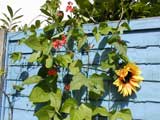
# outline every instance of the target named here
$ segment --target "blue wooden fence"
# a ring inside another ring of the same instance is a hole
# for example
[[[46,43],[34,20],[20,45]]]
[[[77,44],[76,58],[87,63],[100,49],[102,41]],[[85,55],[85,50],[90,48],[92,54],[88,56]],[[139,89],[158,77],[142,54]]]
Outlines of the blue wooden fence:
[[[104,98],[101,104],[107,108],[107,109],[111,109],[116,106],[126,108],[130,108],[133,114],[134,120],[159,120],[160,118],[160,59],[160,17],[156,17],[154,18],[150,18],[133,20],[129,23],[132,30],[128,32],[125,32],[122,36],[123,40],[128,41],[128,54],[130,59],[136,62],[139,67],[141,68],[143,77],[144,77],[144,81],[141,85],[140,91],[129,99],[120,99],[117,94],[116,99],[112,93],[112,86],[110,86],[109,95]],[[19,85],[27,77],[33,75],[37,72],[39,67],[27,63],[27,57],[31,54],[32,50],[24,45],[18,45],[18,41],[25,36],[24,33],[19,32],[15,33],[8,33],[7,37],[8,49],[6,57],[7,65],[7,75],[5,81],[4,89],[9,95],[11,100],[14,107],[14,112],[13,116],[14,120],[37,120],[37,118],[33,117],[34,107],[29,101],[27,97],[29,95],[30,91],[33,86],[26,86],[25,90],[20,94],[15,91],[12,86],[15,84]],[[96,57],[101,56],[103,53],[104,49],[99,49],[103,44],[103,37],[101,37],[102,40],[97,44],[93,36],[88,36],[88,41],[92,42],[92,44],[95,44],[94,49],[89,52],[90,58],[90,63],[93,63]],[[9,105],[5,97],[3,95],[3,102],[1,108],[1,116],[0,120],[8,120]],[[15,52],[19,52],[17,51],[23,52],[23,56],[21,61],[14,64],[11,61],[9,57],[11,53]],[[86,33],[91,33],[92,29],[98,25],[94,24],[88,24],[83,26]],[[79,54],[78,56],[82,59],[85,64],[85,60],[86,62],[87,56]],[[118,22],[110,22],[110,25],[114,25]],[[96,70],[90,70],[89,72],[91,73]],[[64,86],[60,84],[61,88]],[[40,29],[39,32],[43,32]]]

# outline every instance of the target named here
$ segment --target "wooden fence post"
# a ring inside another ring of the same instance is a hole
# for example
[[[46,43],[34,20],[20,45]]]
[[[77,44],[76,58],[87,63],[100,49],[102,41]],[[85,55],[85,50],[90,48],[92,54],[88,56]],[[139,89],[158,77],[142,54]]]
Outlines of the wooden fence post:
[[[0,70],[4,70],[5,66],[5,61],[6,47],[6,31],[2,30],[0,30]],[[0,77],[0,105],[2,105],[2,96],[3,84],[4,83],[3,79],[4,81],[3,77]],[[1,109],[0,107],[0,111],[1,113]]]

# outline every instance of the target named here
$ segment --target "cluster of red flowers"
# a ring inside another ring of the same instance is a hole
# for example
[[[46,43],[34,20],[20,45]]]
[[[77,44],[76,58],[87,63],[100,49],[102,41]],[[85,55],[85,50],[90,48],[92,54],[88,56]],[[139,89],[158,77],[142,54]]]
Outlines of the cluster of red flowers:
[[[59,39],[54,40],[52,44],[55,49],[60,48],[64,45],[65,45],[67,41],[67,37],[64,35],[62,35],[62,39],[61,40]]]
[[[72,12],[74,11],[73,4],[71,1],[69,1],[67,7],[66,8],[66,12],[69,12],[67,11]]]
[[[51,76],[57,75],[57,70],[55,69],[51,69],[49,70],[48,71],[48,75]]]

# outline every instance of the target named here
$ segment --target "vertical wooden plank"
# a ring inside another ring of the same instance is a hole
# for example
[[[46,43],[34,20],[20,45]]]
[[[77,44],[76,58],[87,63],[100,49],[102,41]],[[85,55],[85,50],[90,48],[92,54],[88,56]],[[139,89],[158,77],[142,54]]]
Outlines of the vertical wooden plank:
[[[5,51],[6,45],[6,31],[2,30],[0,30],[0,70],[4,70],[5,66],[5,55],[6,49]],[[0,106],[2,106],[2,94],[1,90],[3,89],[3,77],[0,77]],[[1,113],[1,109],[0,107],[0,111]]]

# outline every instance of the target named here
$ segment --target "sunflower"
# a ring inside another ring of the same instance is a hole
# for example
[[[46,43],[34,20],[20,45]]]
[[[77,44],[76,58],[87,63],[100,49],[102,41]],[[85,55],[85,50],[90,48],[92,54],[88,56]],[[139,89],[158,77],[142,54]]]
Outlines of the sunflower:
[[[118,77],[113,83],[114,85],[118,87],[118,93],[119,91],[121,95],[122,94],[125,98],[125,96],[128,96],[132,94],[132,92],[136,92],[136,88],[139,88],[140,87],[139,84],[143,79],[144,78],[140,76],[141,72],[138,66],[133,63],[129,63],[122,68],[123,69],[117,70],[116,69],[116,73]]]

